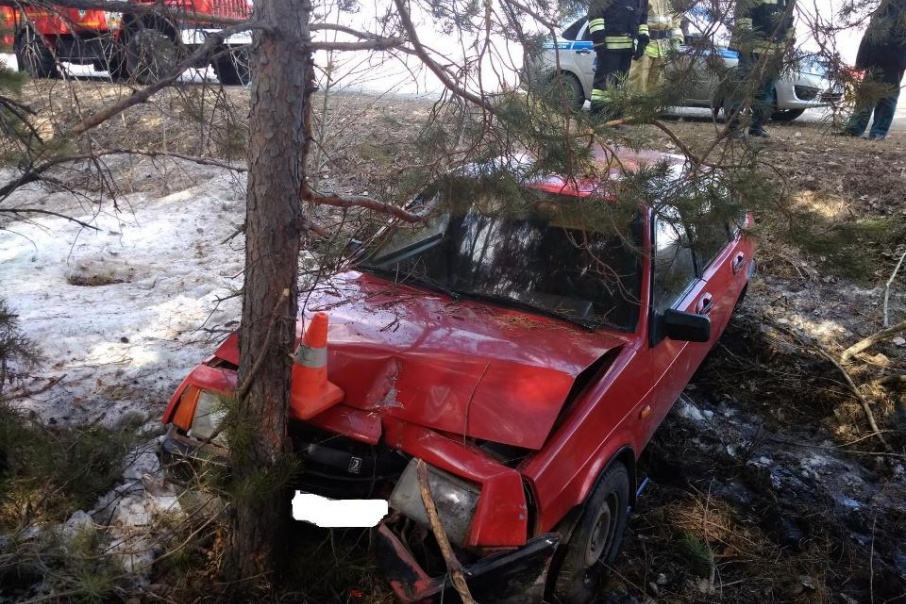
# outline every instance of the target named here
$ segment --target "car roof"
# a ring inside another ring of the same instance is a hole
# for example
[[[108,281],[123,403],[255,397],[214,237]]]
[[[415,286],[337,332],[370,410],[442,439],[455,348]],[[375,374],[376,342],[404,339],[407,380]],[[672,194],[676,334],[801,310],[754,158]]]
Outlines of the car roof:
[[[542,191],[558,194],[584,198],[595,194],[600,195],[603,181],[620,179],[628,172],[632,172],[664,162],[674,166],[682,166],[685,162],[685,157],[678,155],[649,150],[634,150],[624,147],[614,147],[607,149],[597,146],[592,150],[599,169],[598,175],[590,176],[579,176],[549,175],[533,181],[529,186]]]

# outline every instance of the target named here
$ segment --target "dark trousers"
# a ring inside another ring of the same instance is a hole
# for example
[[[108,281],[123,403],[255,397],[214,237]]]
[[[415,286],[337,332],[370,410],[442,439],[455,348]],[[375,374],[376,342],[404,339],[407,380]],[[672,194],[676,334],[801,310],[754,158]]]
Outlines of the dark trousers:
[[[731,119],[730,127],[734,129],[739,127],[743,110],[750,107],[752,116],[749,126],[750,131],[761,130],[773,112],[774,98],[774,88],[778,79],[781,65],[781,56],[777,55],[765,55],[741,52],[734,79],[735,90],[731,91],[728,113]]]
[[[873,112],[874,118],[869,135],[873,138],[884,137],[890,128],[896,108],[900,91],[900,84],[904,74],[904,69],[891,66],[870,68],[866,73],[857,93],[856,107],[846,126],[846,132],[857,136],[862,134],[866,129]]]
[[[619,50],[608,50],[602,46],[595,47],[596,55],[596,62],[591,101],[592,112],[599,113],[605,111],[604,90],[617,84],[619,80],[626,77],[631,65],[633,49]],[[609,117],[613,119],[619,116],[613,115]]]

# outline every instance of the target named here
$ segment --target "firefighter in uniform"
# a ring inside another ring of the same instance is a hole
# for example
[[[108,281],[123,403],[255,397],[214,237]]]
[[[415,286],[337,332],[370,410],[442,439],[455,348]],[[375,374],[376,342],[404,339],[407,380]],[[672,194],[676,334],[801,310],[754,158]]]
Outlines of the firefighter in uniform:
[[[650,94],[656,91],[663,79],[667,55],[683,43],[684,37],[681,27],[682,18],[675,10],[670,0],[647,0],[647,28],[648,44],[641,44],[642,37],[640,32],[640,42],[636,48],[629,74],[629,87],[631,91],[640,94]]]
[[[769,137],[763,125],[770,118],[772,101],[771,95],[781,70],[783,55],[794,39],[794,10],[796,0],[738,0],[735,9],[735,25],[731,45],[739,51],[738,76],[737,84],[729,107],[730,125],[731,130],[738,132],[741,124],[740,116],[746,105],[751,105],[752,117],[748,132],[750,136]]]
[[[590,0],[588,15],[588,29],[596,54],[596,64],[591,97],[592,114],[601,114],[606,110],[605,90],[615,84],[628,73],[636,44],[645,45],[648,41],[647,8],[648,0]]]

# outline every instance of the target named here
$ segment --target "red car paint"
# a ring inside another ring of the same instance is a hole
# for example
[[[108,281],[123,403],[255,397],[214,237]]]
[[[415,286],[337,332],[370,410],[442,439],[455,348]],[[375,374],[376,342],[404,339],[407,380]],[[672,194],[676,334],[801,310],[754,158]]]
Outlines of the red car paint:
[[[557,319],[467,299],[454,300],[447,295],[352,271],[338,275],[308,296],[306,314],[322,310],[330,314],[328,378],[346,392],[345,400],[308,423],[364,443],[385,445],[482,486],[466,545],[484,551],[524,545],[528,539],[550,532],[573,509],[581,505],[608,464],[618,458],[630,468],[724,328],[751,275],[754,242],[741,231],[728,234],[725,245],[670,308],[710,316],[711,334],[708,342],[654,341],[652,303],[652,211],[646,208],[642,233],[640,312],[636,327],[632,333],[577,327]],[[539,189],[582,197],[595,193],[596,181],[554,179],[532,184]],[[495,459],[478,445],[482,440],[520,448],[526,452],[521,462],[512,467]],[[215,364],[239,365],[237,339],[234,334],[215,351]],[[623,165],[634,167],[677,158],[650,153],[634,154],[622,153]],[[162,420],[168,424],[187,384],[198,384],[191,374],[171,400]],[[220,385],[207,384],[209,390],[229,389],[226,378]]]

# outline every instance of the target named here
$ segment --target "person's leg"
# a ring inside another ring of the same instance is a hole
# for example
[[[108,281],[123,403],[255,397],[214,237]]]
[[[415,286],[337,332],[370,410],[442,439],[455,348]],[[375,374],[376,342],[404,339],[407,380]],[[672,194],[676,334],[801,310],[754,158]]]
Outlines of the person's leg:
[[[775,85],[779,75],[781,56],[773,54],[766,55],[754,55],[757,64],[753,70],[752,77],[756,77],[752,108],[753,117],[749,129],[749,133],[756,136],[767,136],[764,126],[770,118],[773,111]]]
[[[870,139],[876,140],[885,138],[892,123],[900,91],[900,84],[904,73],[903,69],[886,67],[881,69],[879,81],[884,85],[885,89],[882,96],[877,102],[874,112],[874,118],[869,135]]]
[[[666,67],[665,57],[661,56],[656,58],[652,57],[649,57],[650,61],[649,74],[647,88],[650,93],[658,90],[662,86],[665,79]]]
[[[643,95],[650,92],[649,84],[652,58],[645,54],[637,60],[632,61],[629,72],[628,83],[629,90],[633,93]]]
[[[619,52],[611,51],[602,46],[595,48],[596,52],[596,64],[591,97],[591,110],[593,114],[598,115],[604,113],[606,106],[606,97],[605,92],[612,78],[613,74],[619,67]]]
[[[875,90],[877,86],[876,82],[880,79],[880,72],[873,68],[866,71],[861,82],[856,86],[856,100],[854,110],[842,133],[848,135],[855,136],[859,136],[866,130],[877,102]]]
[[[753,55],[740,51],[737,67],[727,76],[731,79],[727,89],[729,102],[725,106],[725,113],[729,121],[729,129],[736,132],[740,128],[744,111],[749,105],[747,91],[749,84],[749,78],[754,64]]]

